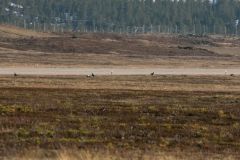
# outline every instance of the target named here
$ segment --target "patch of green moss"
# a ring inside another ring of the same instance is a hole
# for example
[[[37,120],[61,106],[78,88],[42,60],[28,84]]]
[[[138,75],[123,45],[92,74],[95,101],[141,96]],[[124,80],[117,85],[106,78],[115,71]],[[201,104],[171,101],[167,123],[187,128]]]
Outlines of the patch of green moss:
[[[0,105],[0,114],[14,113],[18,112],[23,113],[32,113],[33,111],[33,109],[31,107],[23,105]]]
[[[17,133],[18,138],[25,138],[29,137],[30,132],[26,129],[24,128],[19,128],[16,133]]]
[[[37,135],[47,137],[54,137],[55,133],[55,127],[47,123],[39,123],[38,125],[33,128],[33,130]]]

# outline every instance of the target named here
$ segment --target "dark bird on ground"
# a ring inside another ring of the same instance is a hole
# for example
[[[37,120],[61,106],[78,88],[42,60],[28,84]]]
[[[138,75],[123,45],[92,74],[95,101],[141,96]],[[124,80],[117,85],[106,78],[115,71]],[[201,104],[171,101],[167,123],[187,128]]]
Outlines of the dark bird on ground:
[[[17,75],[18,74],[14,73],[14,77],[17,77]]]
[[[154,76],[155,73],[153,72],[152,71],[151,76]]]
[[[92,77],[96,77],[95,76],[92,72]]]

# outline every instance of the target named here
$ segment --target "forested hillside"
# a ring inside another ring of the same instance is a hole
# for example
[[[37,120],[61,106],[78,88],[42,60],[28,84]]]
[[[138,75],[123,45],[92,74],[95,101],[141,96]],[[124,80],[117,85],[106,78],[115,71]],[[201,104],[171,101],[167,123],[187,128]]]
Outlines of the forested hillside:
[[[0,22],[14,24],[18,26],[40,30],[66,31],[64,30],[85,31],[120,32],[138,33],[149,32],[160,32],[206,34],[204,33],[237,34],[238,23],[238,19],[240,19],[240,4],[239,0],[217,0],[213,1],[207,0],[0,0]]]

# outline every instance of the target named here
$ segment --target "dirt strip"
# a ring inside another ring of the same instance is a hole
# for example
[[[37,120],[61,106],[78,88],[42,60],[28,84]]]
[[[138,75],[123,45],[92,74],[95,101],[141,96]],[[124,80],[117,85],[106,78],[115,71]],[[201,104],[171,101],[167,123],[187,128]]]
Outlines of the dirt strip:
[[[181,68],[177,69],[155,68],[0,68],[0,75],[10,75],[15,73],[19,75],[90,75],[93,73],[96,75],[149,75],[149,74],[154,72],[154,74],[161,75],[240,75],[240,68],[232,69],[214,69],[192,68]]]

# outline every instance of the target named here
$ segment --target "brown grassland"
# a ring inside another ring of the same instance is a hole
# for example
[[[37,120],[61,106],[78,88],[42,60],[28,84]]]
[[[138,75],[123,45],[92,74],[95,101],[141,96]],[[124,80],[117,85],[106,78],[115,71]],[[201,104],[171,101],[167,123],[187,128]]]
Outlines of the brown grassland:
[[[240,160],[240,75],[210,76],[162,76],[158,75],[134,76],[118,76],[114,75],[89,77],[83,76],[28,76],[18,75],[0,75],[0,159],[7,160],[38,160],[42,159],[57,160],[119,160],[123,159],[140,160],[203,160],[207,159],[214,160]],[[190,35],[127,35],[92,33],[39,33],[0,24],[0,67],[30,67],[55,68],[53,67],[119,68],[123,67],[128,68],[216,68],[225,69],[232,68],[236,69],[240,68],[240,39],[231,37],[221,37]]]
[[[8,159],[97,159],[205,159],[240,159],[240,153],[240,76],[233,76],[153,76],[98,76],[94,78],[89,78],[82,76],[63,77],[59,76],[49,77],[21,76],[16,78],[9,76],[1,76],[0,82],[0,155]]]
[[[70,33],[57,34],[37,33],[30,31],[15,29],[11,27],[0,27],[0,67],[16,67],[20,66],[31,67],[106,67],[119,67],[123,66],[128,67],[151,67],[174,68],[178,67],[199,68],[236,68],[240,67],[240,40],[236,38],[222,37],[198,36],[164,35],[165,34],[155,35],[128,35],[92,33],[74,33],[74,36]],[[11,36],[17,32],[22,34],[19,36]],[[8,32],[7,37],[4,33]]]

